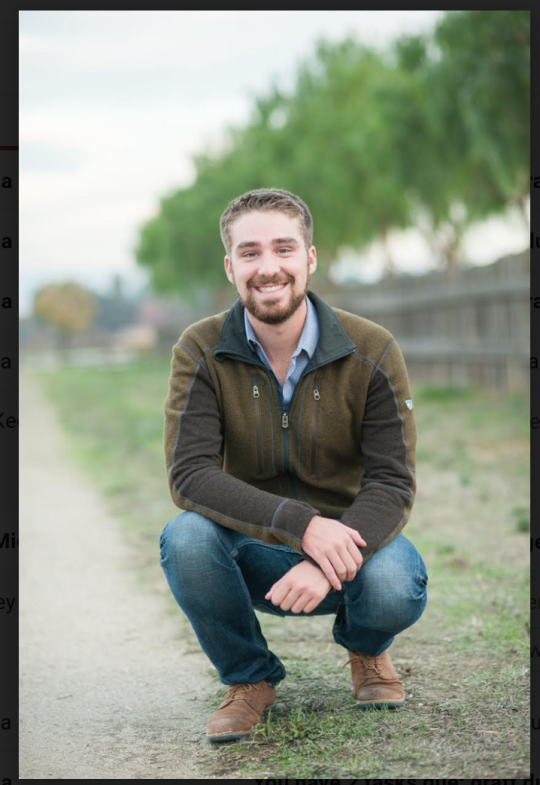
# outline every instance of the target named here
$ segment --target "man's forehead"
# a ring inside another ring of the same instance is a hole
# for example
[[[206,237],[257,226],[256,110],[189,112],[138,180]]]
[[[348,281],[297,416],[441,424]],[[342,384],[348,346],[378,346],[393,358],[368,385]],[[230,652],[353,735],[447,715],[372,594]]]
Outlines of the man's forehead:
[[[245,247],[246,243],[256,244],[278,242],[295,242],[299,244],[303,241],[298,217],[275,211],[264,212],[260,211],[251,211],[240,216],[231,224],[231,237],[233,247],[241,246]]]

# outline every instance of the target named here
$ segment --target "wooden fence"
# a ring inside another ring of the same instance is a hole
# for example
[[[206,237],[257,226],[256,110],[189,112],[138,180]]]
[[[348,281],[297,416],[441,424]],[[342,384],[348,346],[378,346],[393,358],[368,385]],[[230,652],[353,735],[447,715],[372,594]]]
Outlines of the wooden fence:
[[[504,258],[490,265],[456,270],[453,278],[439,271],[420,276],[402,276],[370,285],[335,286],[321,290],[314,278],[315,289],[328,304],[363,316],[386,327],[394,336],[402,349],[412,382],[425,382],[441,385],[463,386],[474,385],[495,390],[530,389],[530,256],[526,253]],[[157,344],[151,353],[162,354],[170,359],[171,348],[184,328],[196,320],[228,308],[237,299],[232,287],[227,292],[228,301],[208,305],[208,312],[197,312],[191,307],[180,306],[166,327],[160,329]],[[69,364],[84,364],[129,362],[133,352],[115,351],[110,335],[104,334],[98,347],[74,347]],[[21,363],[48,365],[60,362],[58,358],[47,356],[46,347],[35,349],[23,347],[20,353]],[[61,363],[69,362],[64,355]]]
[[[386,327],[394,336],[402,349],[412,381],[461,386],[476,385],[499,390],[529,389],[530,347],[530,256],[527,252],[520,255],[506,257],[488,266],[460,269],[451,277],[440,271],[421,276],[407,276],[370,285],[349,286],[345,292],[337,288],[323,295],[329,304],[363,316]]]

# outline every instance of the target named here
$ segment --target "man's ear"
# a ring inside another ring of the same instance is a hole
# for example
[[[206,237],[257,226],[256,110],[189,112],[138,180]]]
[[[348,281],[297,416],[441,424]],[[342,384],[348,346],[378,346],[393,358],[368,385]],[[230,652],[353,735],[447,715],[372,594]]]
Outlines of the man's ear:
[[[317,265],[316,248],[312,245],[309,251],[309,253],[310,269],[311,273],[315,272]]]
[[[233,283],[232,278],[232,276],[230,272],[230,260],[227,254],[224,258],[224,262],[225,270],[227,277],[230,283]]]

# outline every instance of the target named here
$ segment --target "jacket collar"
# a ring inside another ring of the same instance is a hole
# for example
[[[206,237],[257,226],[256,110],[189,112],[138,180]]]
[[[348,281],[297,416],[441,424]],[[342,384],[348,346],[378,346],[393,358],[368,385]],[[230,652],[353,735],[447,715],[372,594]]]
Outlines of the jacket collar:
[[[331,307],[319,296],[315,292],[308,290],[307,294],[317,311],[320,332],[317,346],[302,375],[316,367],[324,365],[352,352],[356,349],[356,345],[344,330]],[[244,319],[244,307],[238,298],[226,314],[221,332],[220,341],[214,349],[213,356],[219,362],[228,357],[259,365],[263,365],[256,351],[249,345],[246,334]]]

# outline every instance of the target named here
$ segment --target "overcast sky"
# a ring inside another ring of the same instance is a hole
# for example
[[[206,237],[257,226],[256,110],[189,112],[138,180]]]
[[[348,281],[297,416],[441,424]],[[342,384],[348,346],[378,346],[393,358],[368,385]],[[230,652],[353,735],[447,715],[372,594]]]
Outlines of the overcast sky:
[[[350,34],[367,43],[385,48],[401,32],[431,31],[441,11],[200,11],[20,11],[20,311],[27,315],[33,290],[43,282],[76,279],[104,292],[114,271],[129,276],[135,289],[147,279],[133,261],[138,227],[156,212],[159,197],[191,182],[194,174],[189,157],[207,141],[218,142],[227,125],[240,125],[248,119],[254,96],[266,94],[273,81],[286,89],[292,88],[297,64],[313,54],[316,39],[339,40]]]

